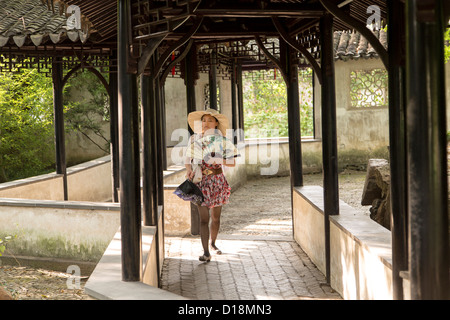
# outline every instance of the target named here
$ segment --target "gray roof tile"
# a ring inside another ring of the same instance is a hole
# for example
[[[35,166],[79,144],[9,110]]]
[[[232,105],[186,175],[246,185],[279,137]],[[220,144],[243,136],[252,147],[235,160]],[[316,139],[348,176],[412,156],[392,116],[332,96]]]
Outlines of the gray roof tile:
[[[334,31],[334,38],[335,60],[344,60],[364,58],[365,59],[374,58],[378,58],[378,54],[370,44],[365,37],[361,36],[361,34],[355,31]],[[387,34],[384,30],[372,31],[379,40],[384,47],[387,48]]]
[[[81,30],[73,30],[69,31],[67,25],[67,18],[64,14],[60,14],[59,4],[55,1],[55,8],[54,12],[39,0],[0,0],[0,48],[10,42],[14,42],[19,48],[28,41],[37,46],[48,40],[54,43],[61,41],[67,36],[73,41],[86,41],[87,35]]]

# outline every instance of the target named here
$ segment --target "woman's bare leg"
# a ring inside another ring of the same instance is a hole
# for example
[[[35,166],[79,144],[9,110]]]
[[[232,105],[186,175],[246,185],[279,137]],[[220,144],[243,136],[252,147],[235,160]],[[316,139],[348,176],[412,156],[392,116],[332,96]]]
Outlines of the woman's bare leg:
[[[219,232],[220,226],[220,219],[222,206],[217,206],[219,207],[215,207],[211,208],[211,247],[215,250],[216,250],[219,255],[222,252],[216,247],[215,242],[216,240]]]
[[[209,211],[208,207],[204,206],[198,206],[198,208],[200,219],[200,233],[202,245],[204,250],[204,255],[206,256],[210,256],[208,244],[209,240]]]

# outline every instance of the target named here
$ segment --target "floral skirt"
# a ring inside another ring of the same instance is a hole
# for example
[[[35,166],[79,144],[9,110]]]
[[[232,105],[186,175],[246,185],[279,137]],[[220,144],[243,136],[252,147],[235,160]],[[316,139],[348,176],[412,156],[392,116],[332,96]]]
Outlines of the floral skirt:
[[[214,207],[221,206],[228,203],[231,192],[231,188],[228,183],[223,173],[213,175],[203,175],[202,180],[198,184],[198,186],[202,191],[204,198],[204,200],[201,205],[210,208]]]

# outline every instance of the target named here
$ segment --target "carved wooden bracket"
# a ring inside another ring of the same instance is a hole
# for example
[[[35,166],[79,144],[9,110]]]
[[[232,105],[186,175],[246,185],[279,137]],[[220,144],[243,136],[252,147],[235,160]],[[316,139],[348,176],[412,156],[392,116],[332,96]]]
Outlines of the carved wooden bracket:
[[[277,30],[280,34],[284,41],[292,47],[301,53],[308,61],[311,65],[320,83],[321,85],[322,83],[322,75],[320,66],[311,54],[307,49],[300,45],[291,37],[289,35],[284,28],[277,17],[272,17],[272,20]]]
[[[190,49],[195,40],[191,39],[190,39],[188,43],[184,49],[179,56],[176,57],[164,70],[161,75],[160,84],[163,85],[166,78],[169,72],[178,62],[182,61],[189,52]]]
[[[289,81],[286,70],[285,69],[281,64],[279,60],[277,59],[267,50],[259,37],[260,36],[255,36],[255,40],[259,47],[263,52],[265,56],[275,64],[280,71],[284,80],[286,84],[286,86],[289,86]]]
[[[151,74],[151,78],[154,79],[157,77],[163,65],[172,53],[173,52],[180,47],[190,40],[190,39],[197,31],[201,24],[203,20],[203,17],[202,17],[195,20],[194,24],[188,32],[181,38],[169,47],[159,58]]]

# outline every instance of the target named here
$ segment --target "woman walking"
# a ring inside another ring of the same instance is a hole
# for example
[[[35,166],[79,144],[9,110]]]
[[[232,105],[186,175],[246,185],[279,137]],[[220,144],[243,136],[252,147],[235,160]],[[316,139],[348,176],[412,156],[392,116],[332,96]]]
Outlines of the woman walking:
[[[200,261],[208,262],[212,259],[209,249],[209,238],[211,238],[210,249],[217,254],[222,254],[221,250],[216,245],[216,241],[220,226],[220,220],[222,205],[228,203],[231,189],[223,173],[222,168],[223,165],[231,167],[235,166],[235,162],[234,157],[237,156],[237,149],[232,145],[232,156],[224,160],[226,151],[231,152],[218,147],[214,142],[225,140],[226,130],[228,127],[228,120],[226,116],[213,109],[209,109],[204,111],[196,111],[189,113],[188,118],[189,125],[194,132],[189,141],[188,148],[194,144],[200,146],[202,153],[202,159],[198,160],[201,173],[201,181],[197,184],[203,194],[203,202],[198,206],[198,210],[200,218],[200,233],[202,245],[204,250],[203,255],[199,257]],[[186,178],[192,180],[195,174],[193,154],[189,153],[186,157],[185,163],[187,171]],[[210,217],[211,215],[211,227],[209,227]]]

